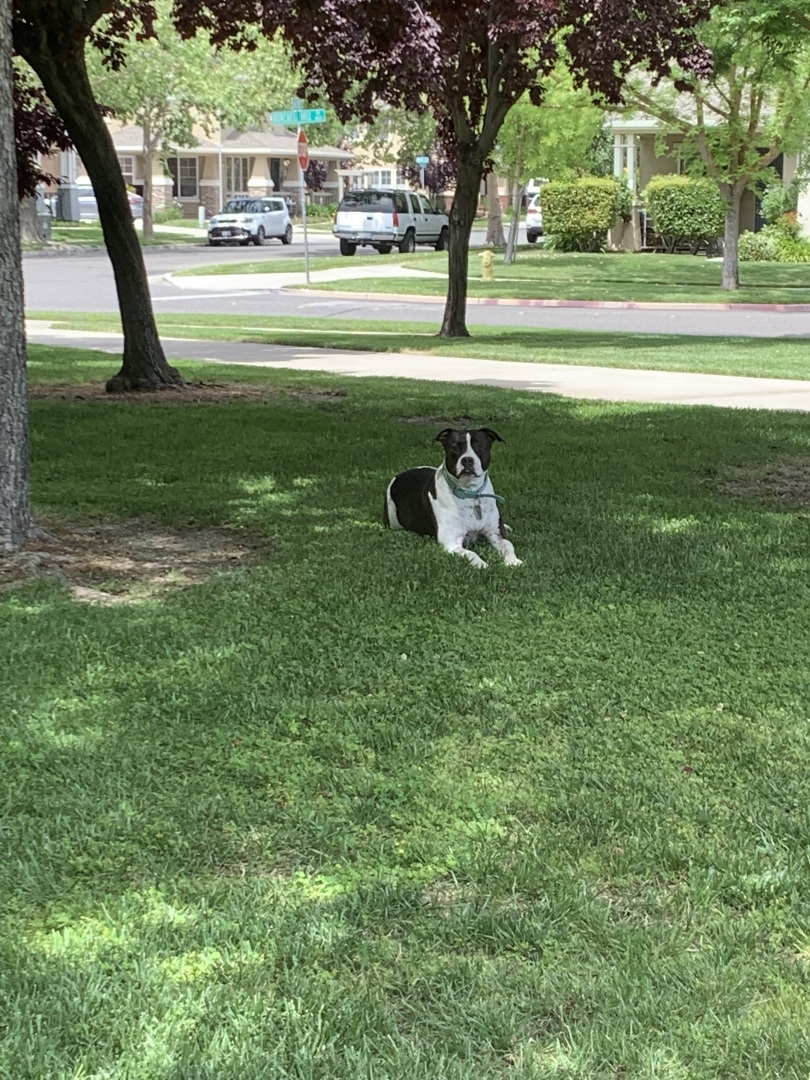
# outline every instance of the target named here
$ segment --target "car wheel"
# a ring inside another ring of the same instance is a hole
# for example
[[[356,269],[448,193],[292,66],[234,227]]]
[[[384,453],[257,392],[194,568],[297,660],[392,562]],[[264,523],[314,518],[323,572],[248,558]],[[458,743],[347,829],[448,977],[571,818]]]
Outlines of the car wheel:
[[[527,234],[527,238],[528,242],[533,244],[537,242],[538,237],[537,234],[531,233],[532,234]]]
[[[293,232],[292,225],[289,223],[280,241],[285,245],[289,245],[292,241],[293,237]]]
[[[385,255],[390,254],[393,245],[386,243],[381,244],[377,247],[377,251],[381,254]]]
[[[244,239],[239,241],[239,245],[242,246],[248,246],[250,242],[251,239],[252,238],[248,237]]]
[[[414,252],[415,248],[415,237],[413,231],[409,230],[405,235],[399,245],[399,250],[400,254],[405,254]]]
[[[449,247],[449,231],[447,227],[443,227],[440,235],[436,243],[435,248],[436,251],[446,251]]]
[[[259,226],[257,232],[256,236],[254,238],[254,244],[257,246],[262,246],[265,241],[265,231],[263,226]]]
[[[346,256],[354,256],[356,253],[357,244],[349,241],[341,239],[340,242],[340,254]]]
[[[211,246],[220,246],[221,242],[217,240],[209,239],[208,241],[208,245]]]

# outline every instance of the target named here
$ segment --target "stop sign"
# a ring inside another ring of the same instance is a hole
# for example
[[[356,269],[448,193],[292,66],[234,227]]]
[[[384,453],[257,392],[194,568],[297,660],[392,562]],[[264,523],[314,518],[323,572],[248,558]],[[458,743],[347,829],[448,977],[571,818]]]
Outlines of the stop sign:
[[[301,129],[298,134],[297,149],[298,158],[302,171],[308,167],[309,159],[307,139],[305,131]]]

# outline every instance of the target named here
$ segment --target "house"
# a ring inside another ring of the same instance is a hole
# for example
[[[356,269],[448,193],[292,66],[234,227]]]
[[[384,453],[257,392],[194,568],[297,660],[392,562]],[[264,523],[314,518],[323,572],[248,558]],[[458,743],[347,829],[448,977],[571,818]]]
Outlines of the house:
[[[224,128],[210,136],[200,129],[195,129],[195,146],[172,149],[165,155],[156,154],[152,170],[152,203],[154,211],[177,201],[186,217],[197,218],[201,206],[207,216],[216,213],[230,196],[241,194],[260,196],[281,192],[297,202],[300,197],[301,171],[297,153],[297,134],[285,128],[239,132],[232,128]],[[315,127],[309,130],[309,159],[327,166],[323,190],[309,193],[311,202],[336,203],[342,194],[346,169],[352,162],[352,152],[336,147],[318,145]],[[111,119],[108,123],[124,179],[129,187],[142,194],[144,182],[144,139],[142,127],[135,125],[122,126]],[[52,161],[44,163],[46,170],[56,175],[65,175],[64,164],[56,154]],[[79,162],[69,180],[84,171]]]
[[[666,135],[661,147],[662,123],[650,116],[636,115],[630,118],[612,117],[610,125],[613,141],[613,174],[618,178],[625,178],[632,192],[639,198],[652,176],[680,173],[681,169],[679,150],[684,138],[678,134]],[[611,236],[614,245],[635,250],[645,250],[653,244],[647,220],[639,201],[633,219],[627,224],[621,237]],[[754,191],[746,191],[742,199],[740,225],[740,231],[757,231],[763,224],[759,209],[759,200]],[[797,173],[799,163],[797,155],[780,155],[772,166],[787,184],[792,183]],[[810,225],[810,195],[804,192],[800,198],[799,213],[807,229]]]

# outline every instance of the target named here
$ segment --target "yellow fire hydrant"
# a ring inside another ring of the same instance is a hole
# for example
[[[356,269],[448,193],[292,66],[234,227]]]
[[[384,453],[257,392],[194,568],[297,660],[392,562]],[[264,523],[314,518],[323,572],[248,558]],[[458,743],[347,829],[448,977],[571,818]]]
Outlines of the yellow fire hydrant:
[[[486,281],[490,281],[494,280],[493,265],[493,256],[492,252],[488,250],[484,250],[479,255],[482,267],[482,280]]]

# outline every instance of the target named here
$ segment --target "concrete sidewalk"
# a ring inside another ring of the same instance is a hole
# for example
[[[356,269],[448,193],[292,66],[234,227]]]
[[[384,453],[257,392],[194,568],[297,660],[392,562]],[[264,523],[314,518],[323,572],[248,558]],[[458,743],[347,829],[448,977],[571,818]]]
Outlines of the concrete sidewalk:
[[[759,378],[532,363],[503,362],[457,357],[352,351],[169,338],[162,338],[167,357],[173,361],[190,359],[229,364],[244,364],[302,371],[317,371],[346,376],[379,376],[484,385],[584,399],[695,405],[810,412],[810,381]],[[28,342],[102,350],[120,354],[123,338],[118,334],[52,329],[48,322],[27,322]]]

